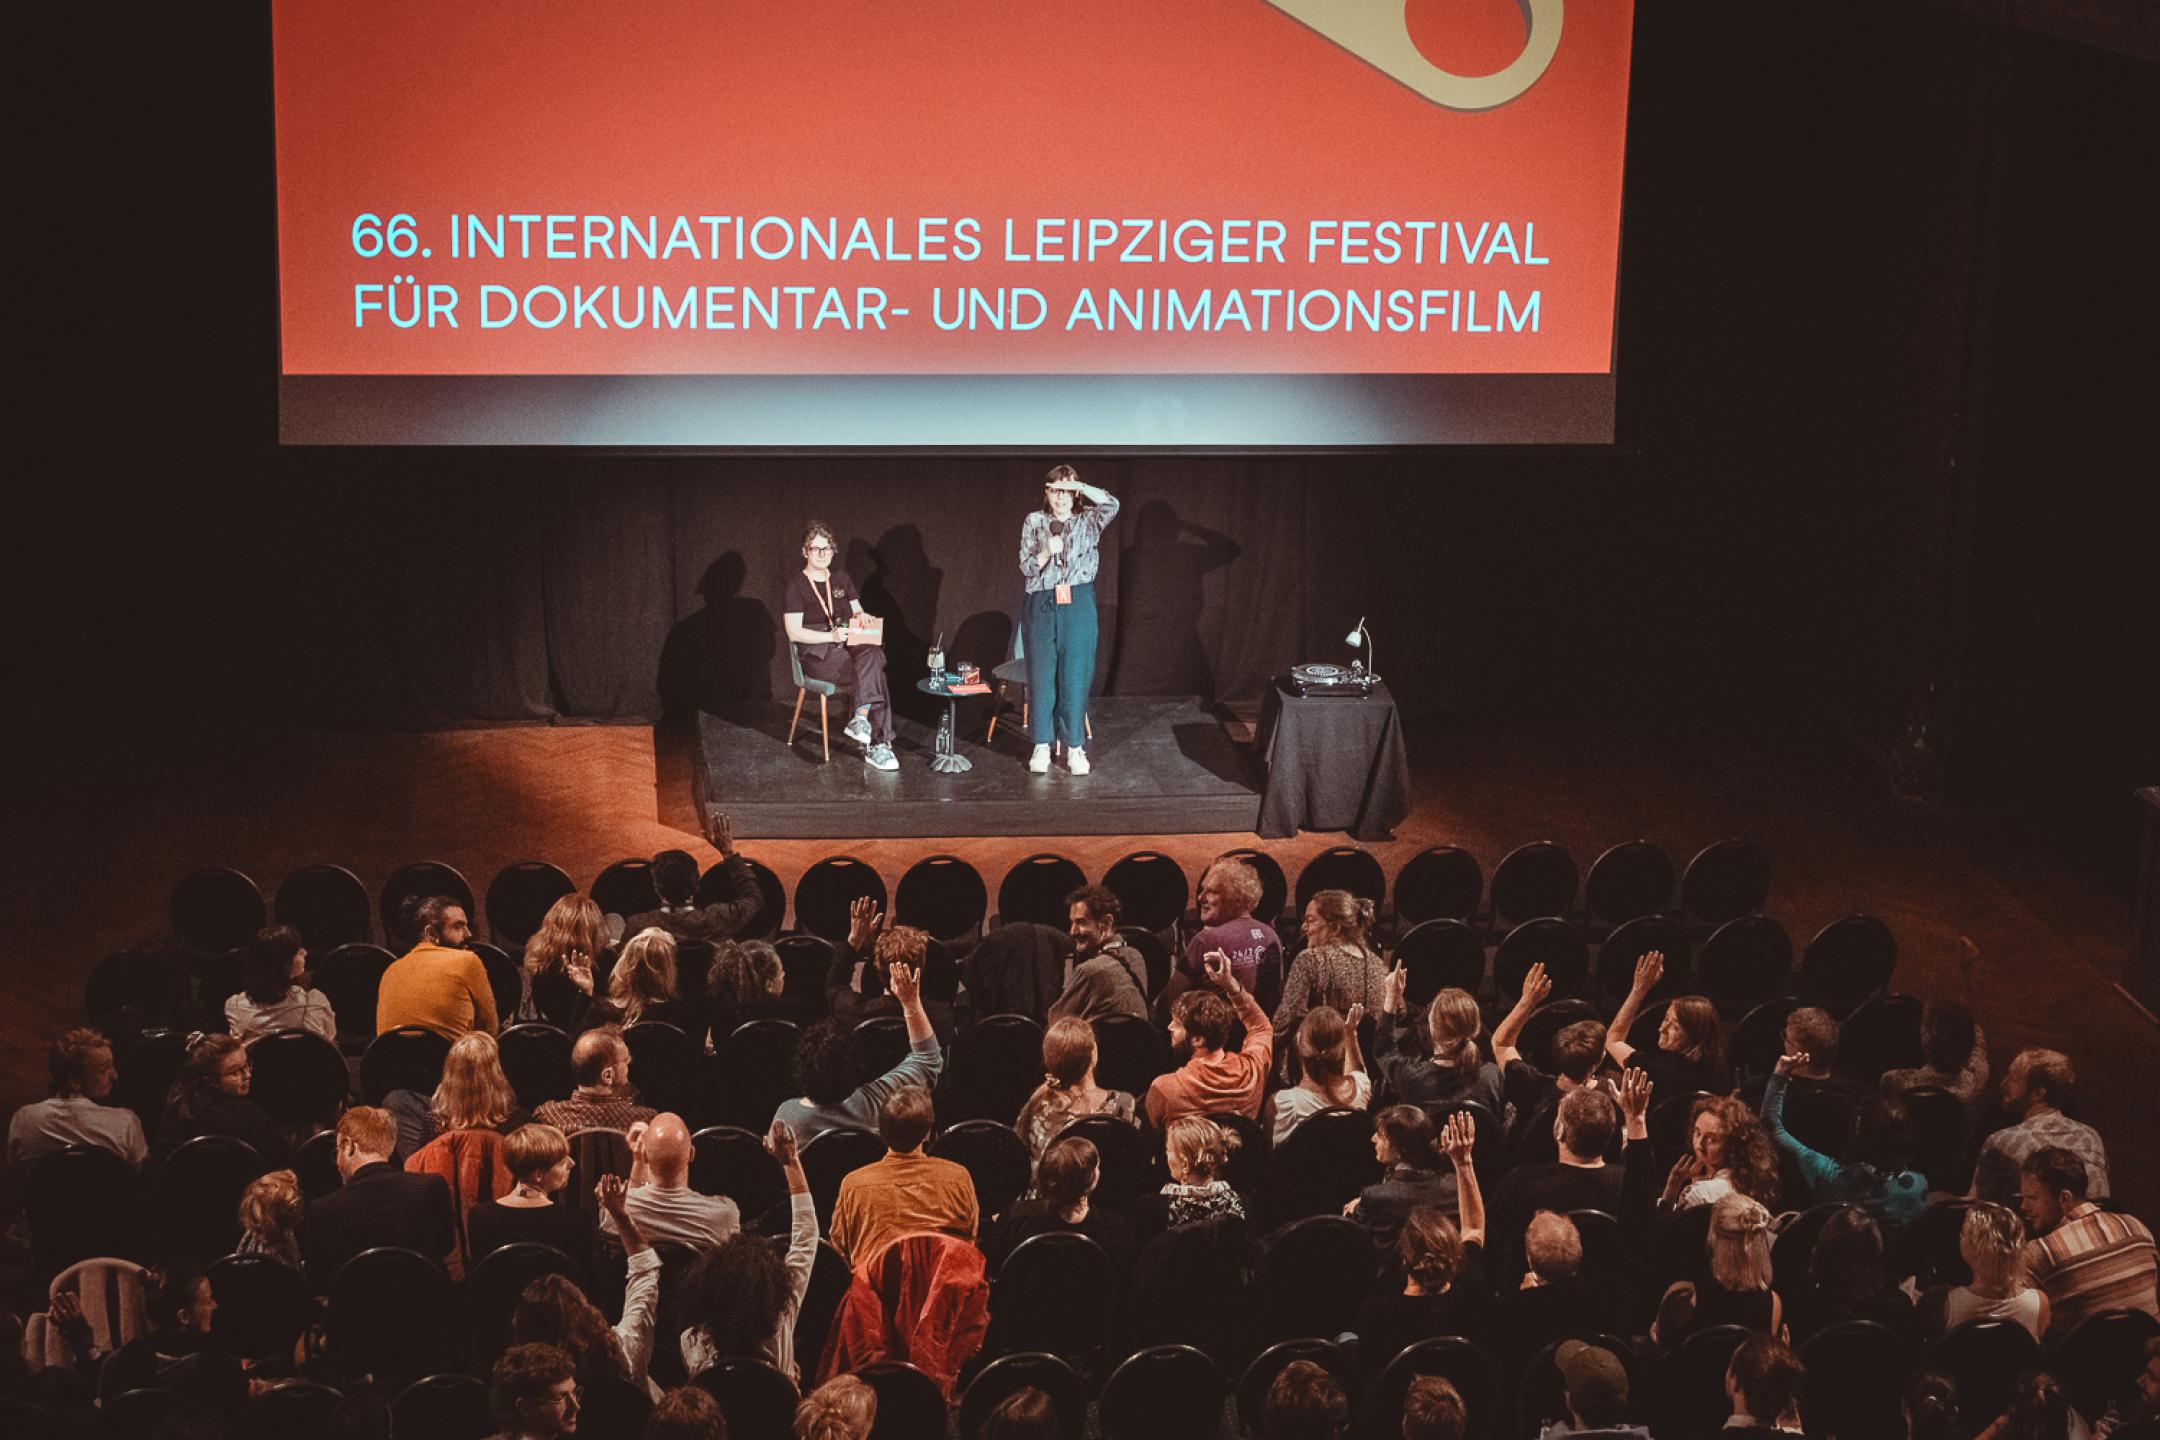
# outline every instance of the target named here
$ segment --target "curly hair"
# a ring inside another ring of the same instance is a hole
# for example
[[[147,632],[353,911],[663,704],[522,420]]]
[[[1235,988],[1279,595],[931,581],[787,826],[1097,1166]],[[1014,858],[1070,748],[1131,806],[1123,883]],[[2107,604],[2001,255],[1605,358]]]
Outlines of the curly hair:
[[[1726,1136],[1721,1165],[1734,1189],[1770,1209],[1778,1206],[1782,1181],[1776,1150],[1754,1109],[1731,1096],[1716,1096],[1698,1100],[1691,1109],[1690,1120],[1691,1132],[1695,1117],[1713,1113],[1724,1126]]]
[[[295,1171],[288,1169],[266,1172],[248,1185],[239,1202],[239,1219],[243,1229],[265,1243],[273,1251],[284,1249],[287,1241],[296,1243],[306,1203]]]
[[[303,949],[303,940],[299,931],[289,926],[275,925],[260,929],[246,947],[242,960],[242,988],[248,999],[259,1005],[271,1005],[283,1000],[292,988],[292,962]]]
[[[616,1335],[603,1313],[591,1303],[574,1281],[560,1273],[537,1277],[525,1286],[512,1313],[510,1331],[513,1345],[537,1343],[556,1347],[569,1355],[577,1374],[605,1373],[629,1380],[629,1368]]]
[[[1458,1272],[1464,1255],[1464,1247],[1455,1224],[1433,1206],[1417,1206],[1410,1209],[1398,1238],[1398,1252],[1405,1274],[1414,1279],[1425,1293],[1432,1294],[1446,1288]]]
[[[1236,1022],[1235,1010],[1220,995],[1211,990],[1191,989],[1180,993],[1173,1002],[1172,1016],[1186,1031],[1194,1042],[1211,1050],[1220,1050],[1226,1045]]]
[[[574,1357],[555,1345],[544,1343],[513,1344],[495,1363],[491,1372],[488,1398],[491,1412],[505,1434],[516,1434],[521,1422],[516,1406],[520,1400],[536,1399],[563,1381],[573,1379],[578,1370]]]
[[[1256,868],[1241,859],[1225,857],[1212,862],[1202,874],[1202,886],[1213,876],[1236,915],[1250,915],[1264,896],[1264,887]]]
[[[197,1033],[189,1037],[184,1059],[168,1091],[167,1106],[176,1109],[183,1115],[192,1115],[194,1099],[217,1088],[222,1067],[229,1056],[244,1051],[244,1043],[230,1035]]]
[[[523,952],[524,969],[532,978],[563,973],[566,957],[573,952],[580,952],[589,960],[597,960],[607,943],[604,918],[597,903],[579,892],[559,897],[547,911],[539,929],[528,939]]]
[[[769,1243],[740,1234],[698,1257],[685,1276],[676,1302],[683,1327],[701,1329],[719,1356],[726,1358],[759,1358],[771,1343],[791,1289],[783,1260]]]
[[[494,1127],[506,1120],[517,1108],[517,1096],[501,1065],[496,1037],[484,1031],[471,1031],[454,1042],[445,1060],[442,1077],[430,1100],[430,1110],[441,1130]]]
[[[1971,1268],[1975,1283],[1986,1284],[2013,1294],[2025,1288],[2028,1279],[2022,1250],[2027,1236],[2021,1216],[2006,1206],[1990,1202],[1977,1202],[1966,1213],[1960,1231],[1960,1254]]]
[[[681,1386],[669,1391],[654,1405],[642,1434],[644,1440],[725,1440],[728,1434],[725,1415],[718,1401],[709,1393],[693,1384]]]
[[[862,1050],[851,1026],[837,1017],[825,1017],[801,1033],[793,1052],[793,1071],[796,1084],[813,1103],[824,1107],[840,1104],[855,1090],[862,1065]]]

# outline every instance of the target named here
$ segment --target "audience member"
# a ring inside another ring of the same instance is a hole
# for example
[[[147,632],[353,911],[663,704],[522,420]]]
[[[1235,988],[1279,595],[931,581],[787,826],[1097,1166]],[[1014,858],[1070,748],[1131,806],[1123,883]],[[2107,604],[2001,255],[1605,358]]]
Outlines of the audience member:
[[[1224,1177],[1237,1137],[1205,1115],[1186,1115],[1170,1122],[1165,1134],[1165,1162],[1170,1178],[1148,1209],[1155,1212],[1148,1220],[1160,1219],[1160,1227],[1148,1223],[1143,1229],[1173,1228],[1215,1218],[1246,1218],[1243,1199]]]
[[[1395,1244],[1402,1281],[1399,1293],[1378,1293],[1361,1303],[1357,1325],[1361,1365],[1369,1376],[1377,1377],[1405,1346],[1433,1335],[1454,1334],[1483,1339],[1489,1326],[1490,1300],[1483,1263],[1484,1219],[1482,1199],[1468,1156],[1474,1140],[1473,1121],[1461,1114],[1451,1117],[1446,1135],[1450,1159],[1459,1163],[1458,1223],[1451,1223],[1435,1206],[1415,1206],[1404,1217]]]
[[[1706,1239],[1708,1274],[1704,1282],[1680,1280],[1667,1289],[1651,1331],[1654,1339],[1670,1350],[1695,1330],[1722,1324],[1737,1324],[1762,1334],[1782,1334],[1783,1303],[1772,1287],[1771,1218],[1765,1207],[1742,1195],[1732,1193],[1714,1204]]]
[[[1260,1430],[1263,1440],[1338,1440],[1348,1432],[1349,1404],[1343,1388],[1327,1370],[1311,1360],[1292,1360],[1275,1377],[1268,1389]]]
[[[1118,924],[1122,907],[1116,894],[1103,885],[1088,885],[1068,895],[1069,931],[1074,943],[1073,965],[1062,992],[1046,1011],[1049,1019],[1071,1018],[1089,1022],[1117,1015],[1148,1018],[1146,960],[1135,950],[1119,941]]]
[[[1682,1211],[1711,1204],[1729,1194],[1741,1193],[1770,1209],[1780,1200],[1781,1179],[1774,1145],[1754,1111],[1730,1095],[1699,1098],[1691,1109],[1690,1152],[1675,1163],[1668,1177],[1660,1206],[1667,1211]]]
[[[1376,1009],[1388,985],[1386,960],[1368,943],[1374,916],[1374,902],[1344,890],[1332,889],[1316,892],[1306,905],[1302,930],[1305,945],[1291,963],[1272,1022],[1276,1032],[1294,1036],[1306,1012],[1323,1004],[1344,1013],[1354,1003],[1364,1012]]]
[[[157,1146],[163,1156],[187,1141],[205,1135],[228,1135],[247,1142],[269,1166],[283,1166],[289,1155],[289,1143],[275,1122],[249,1097],[253,1071],[242,1042],[227,1035],[207,1035],[197,1032],[188,1037],[186,1056],[170,1090],[158,1129]]]
[[[1732,1412],[1720,1434],[1721,1440],[1782,1440],[1783,1435],[1804,1433],[1799,1407],[1806,1372],[1799,1358],[1784,1344],[1768,1335],[1758,1333],[1744,1340],[1734,1352],[1724,1379]]]
[[[706,1003],[711,1037],[715,1043],[723,1042],[737,1027],[754,1019],[795,1019],[802,1011],[784,997],[785,973],[777,952],[769,942],[724,940],[712,947],[711,965],[706,982]]]
[[[1561,1338],[1586,1333],[1624,1333],[1629,1330],[1617,1305],[1583,1275],[1584,1254],[1580,1231],[1568,1216],[1540,1210],[1532,1217],[1523,1237],[1525,1268],[1519,1287],[1501,1295],[1494,1344],[1496,1354],[1516,1363],[1525,1362],[1546,1344]]]
[[[303,1265],[299,1236],[305,1215],[305,1202],[295,1171],[281,1168],[258,1176],[244,1191],[238,1207],[242,1233],[235,1253],[269,1255],[298,1271]]]
[[[1271,1110],[1270,1127],[1273,1145],[1281,1146],[1304,1120],[1329,1108],[1366,1109],[1371,1101],[1371,1086],[1357,1042],[1357,1027],[1363,1017],[1363,1007],[1353,1002],[1347,1016],[1326,1005],[1307,1011],[1294,1034],[1301,1078],[1291,1087],[1275,1091],[1263,1105],[1263,1120]]]
[[[1055,1403],[1047,1393],[1032,1387],[1024,1387],[1009,1395],[992,1410],[977,1433],[977,1440],[1057,1440],[1060,1435],[1059,1418]]]
[[[1825,1219],[1810,1254],[1806,1279],[1786,1297],[1786,1320],[1792,1343],[1799,1346],[1828,1325],[1853,1320],[1878,1322],[1903,1337],[1913,1329],[1913,1300],[1889,1280],[1885,1268],[1885,1249],[1881,1229],[1864,1208],[1848,1204]]]
[[[2066,1390],[2055,1376],[2043,1370],[2028,1370],[2017,1377],[2011,1388],[2008,1406],[2004,1414],[1980,1433],[1976,1440],[2080,1440],[2087,1432],[2083,1418],[2073,1411]]]
[[[1595,1087],[1598,1068],[1605,1059],[1606,1026],[1594,1020],[1579,1021],[1561,1028],[1553,1039],[1552,1074],[1522,1056],[1516,1043],[1530,1016],[1550,994],[1551,984],[1541,963],[1535,963],[1526,974],[1518,999],[1492,1032],[1493,1059],[1501,1072],[1505,1097],[1519,1115],[1534,1123],[1539,1112],[1569,1093]]]
[[[858,1272],[894,1240],[917,1231],[942,1231],[970,1241],[976,1236],[979,1218],[972,1177],[961,1165],[926,1155],[922,1150],[933,1129],[934,1115],[930,1091],[916,1085],[896,1089],[879,1116],[879,1132],[889,1149],[883,1158],[844,1177],[832,1215],[831,1242]]]
[[[626,1208],[627,1185],[620,1176],[602,1175],[596,1185],[596,1198],[614,1233],[622,1239],[627,1257],[627,1281],[620,1322],[612,1326],[569,1277],[559,1274],[540,1276],[526,1285],[511,1316],[510,1338],[514,1344],[543,1343],[558,1347],[568,1354],[581,1381],[601,1374],[645,1386],[658,1395],[647,1374],[654,1342],[660,1285],[661,1259]]]
[[[2145,1341],[2142,1348],[2144,1364],[2135,1376],[2133,1389],[2119,1397],[2093,1425],[2093,1440],[2150,1440],[2160,1433],[2160,1335]]]
[[[49,1098],[20,1107],[12,1116],[8,1130],[8,1161],[18,1167],[70,1145],[105,1149],[138,1168],[150,1155],[140,1118],[129,1108],[105,1104],[119,1078],[110,1041],[97,1029],[76,1026],[55,1040],[48,1054]]]
[[[1380,1180],[1363,1188],[1358,1197],[1344,1206],[1344,1213],[1365,1228],[1382,1255],[1391,1252],[1407,1215],[1416,1207],[1429,1206],[1444,1210],[1456,1205],[1458,1170],[1445,1161],[1429,1114],[1416,1106],[1405,1104],[1390,1107],[1376,1115],[1372,1146],[1384,1173]],[[1468,1112],[1459,1112],[1448,1121],[1451,1127],[1458,1118],[1475,1129]]]
[[[1984,1094],[1991,1071],[1985,1035],[1973,1016],[1973,970],[1980,952],[1970,939],[1961,937],[1962,953],[1960,971],[1964,1003],[1929,1001],[1923,1011],[1920,1037],[1923,1066],[1887,1070],[1880,1079],[1881,1089],[1890,1093],[1923,1086],[1935,1086],[1949,1091],[1970,1107],[1976,1107]]]
[[[1477,1044],[1483,1021],[1476,1000],[1468,992],[1451,986],[1438,991],[1424,1011],[1421,1036],[1417,1019],[1406,1014],[1407,974],[1399,961],[1388,974],[1376,1041],[1379,1094],[1389,1102],[1429,1108],[1459,1101],[1475,1101],[1500,1116],[1505,1104],[1499,1068],[1482,1057]]]
[[[707,1196],[690,1187],[689,1174],[694,1149],[689,1128],[680,1115],[663,1111],[651,1121],[632,1126],[627,1135],[633,1158],[625,1207],[649,1240],[705,1251],[719,1247],[739,1232],[742,1222],[736,1201],[725,1196]],[[603,1214],[598,1227],[602,1234],[615,1234],[613,1215]]]
[[[2019,1206],[2031,1235],[2022,1254],[2029,1279],[2046,1293],[2050,1309],[2051,1338],[2066,1335],[2088,1316],[2116,1308],[2136,1309],[2160,1319],[2160,1297],[2156,1297],[2156,1255],[2154,1238],[2147,1226],[2133,1215],[2102,1210],[2088,1195],[2089,1182],[2082,1157],[2069,1149],[2050,1146],[2030,1152],[2023,1163]]]
[[[2052,1050],[2029,1048],[2015,1055],[2004,1075],[2001,1092],[2003,1106],[2018,1122],[1989,1135],[1981,1149],[1976,1167],[1972,1195],[2006,1205],[2016,1204],[2020,1171],[2026,1159],[2042,1147],[2062,1148],[2076,1154],[2084,1165],[2088,1197],[2098,1202],[2110,1197],[2107,1154],[2099,1132],[2063,1113],[2073,1096],[2076,1075],[2067,1056]]]
[[[1761,1120],[1772,1141],[1795,1161],[1813,1203],[1848,1202],[1865,1206],[1886,1229],[1899,1228],[1913,1220],[1926,1205],[1927,1179],[1908,1167],[1913,1137],[1913,1121],[1902,1099],[1870,1091],[1860,1101],[1857,1127],[1844,1159],[1834,1159],[1807,1146],[1786,1129],[1783,1116],[1788,1091],[1804,1063],[1820,1063],[1800,1052],[1781,1055],[1765,1088],[1761,1104]]]
[[[918,927],[890,924],[872,897],[859,897],[850,905],[850,928],[825,973],[824,990],[826,1009],[831,1016],[851,1026],[867,1019],[904,1012],[904,1006],[892,988],[892,970],[897,966],[906,967],[919,983],[924,979],[933,943],[927,932]],[[955,1028],[950,1003],[923,994],[920,1001],[940,1036],[950,1036]]]
[[[718,1400],[695,1385],[684,1385],[669,1391],[655,1404],[642,1433],[642,1440],[729,1440],[729,1428]]]
[[[146,1388],[173,1391],[187,1401],[227,1414],[247,1395],[247,1384],[239,1360],[226,1353],[212,1331],[217,1302],[204,1269],[191,1263],[175,1262],[157,1271],[148,1316],[153,1329],[123,1344],[104,1361],[97,1380],[100,1405],[127,1391]]]
[[[512,1345],[494,1364],[490,1377],[489,1404],[500,1433],[492,1440],[549,1440],[577,1432],[581,1394],[572,1357],[555,1345],[539,1343]]]
[[[1907,1376],[1901,1399],[1901,1410],[1908,1440],[1967,1440],[1967,1432],[1959,1420],[1956,1385],[1949,1376],[1936,1371],[1918,1370]]]
[[[1853,1104],[1873,1087],[1841,1072],[1835,1067],[1841,1039],[1841,1026],[1824,1008],[1810,1006],[1797,1008],[1788,1014],[1783,1028],[1782,1053],[1795,1057],[1788,1071],[1791,1092],[1797,1094],[1818,1091],[1837,1097],[1843,1104]]]
[[[539,928],[528,940],[523,951],[523,1001],[520,1018],[546,1021],[574,1035],[583,1029],[594,991],[596,973],[604,973],[613,960],[605,919],[597,903],[582,893],[559,896],[547,912]]]
[[[1600,1440],[1648,1440],[1648,1428],[1627,1422],[1630,1388],[1626,1365],[1611,1350],[1593,1342],[1573,1338],[1563,1341],[1554,1352],[1554,1364],[1562,1376],[1567,1421],[1545,1427],[1539,1440],[1557,1440],[1561,1437],[1596,1437]]]
[[[686,1319],[677,1341],[687,1371],[693,1378],[723,1359],[741,1358],[767,1361],[793,1380],[800,1381],[799,1362],[794,1350],[794,1330],[818,1252],[819,1224],[792,1130],[776,1119],[766,1139],[767,1149],[783,1166],[789,1193],[790,1235],[784,1258],[762,1239],[741,1235],[701,1256],[684,1281],[678,1310]]]
[[[318,1295],[326,1293],[338,1269],[359,1251],[379,1246],[400,1246],[440,1260],[457,1246],[450,1190],[440,1177],[405,1172],[390,1160],[397,1143],[397,1123],[387,1110],[357,1105],[341,1116],[336,1131],[335,1155],[342,1186],[308,1204],[303,1233],[303,1253],[309,1278]]]
[[[1263,896],[1263,885],[1256,870],[1243,860],[1227,857],[1214,861],[1203,874],[1195,900],[1202,926],[1188,941],[1158,1003],[1166,1019],[1180,994],[1206,980],[1206,957],[1217,950],[1227,956],[1238,985],[1262,998],[1281,988],[1282,944],[1274,928],[1253,915]]]
[[[1137,1125],[1135,1097],[1122,1091],[1105,1090],[1096,1082],[1097,1042],[1092,1026],[1076,1017],[1055,1019],[1046,1032],[1043,1044],[1044,1080],[1024,1104],[1013,1128],[1028,1146],[1031,1156],[1039,1160],[1045,1148],[1065,1126],[1088,1115],[1103,1114]]]
[[[1714,1002],[1702,995],[1684,995],[1669,1000],[1652,1048],[1639,1050],[1627,1038],[1644,1004],[1664,976],[1664,952],[1652,949],[1637,960],[1631,988],[1607,1030],[1605,1048],[1612,1061],[1623,1068],[1631,1064],[1648,1072],[1657,1090],[1672,1096],[1698,1090],[1722,1095],[1732,1083],[1725,1063],[1720,1022]]]
[[[1587,1208],[1621,1214],[1626,1165],[1604,1159],[1620,1120],[1614,1100],[1601,1090],[1574,1087],[1561,1097],[1553,1123],[1559,1159],[1516,1166],[1501,1180],[1492,1205],[1495,1247],[1504,1260],[1503,1276],[1520,1274],[1521,1240],[1531,1216],[1538,1210],[1566,1211]]]
[[[858,1086],[855,1081],[862,1068],[861,1049],[850,1024],[838,1016],[828,1017],[801,1034],[794,1055],[794,1076],[806,1093],[781,1105],[776,1115],[788,1124],[798,1143],[805,1145],[825,1131],[838,1128],[875,1129],[890,1098],[906,1089],[934,1087],[943,1067],[943,1052],[921,1000],[919,976],[910,965],[896,964],[887,978],[893,995],[901,1004],[911,1051],[887,1074]]]
[[[1232,960],[1222,951],[1213,951],[1204,958],[1206,977],[1215,990],[1193,990],[1177,997],[1168,1029],[1173,1050],[1187,1050],[1190,1057],[1176,1071],[1157,1077],[1150,1086],[1145,1105],[1148,1122],[1159,1131],[1181,1116],[1226,1112],[1257,1119],[1272,1063],[1273,1032],[1266,1014],[1234,974]],[[1227,1049],[1235,1023],[1245,1024],[1245,1041],[1237,1052]]]
[[[2038,1341],[2049,1329],[2049,1303],[2045,1292],[2029,1283],[2024,1261],[2025,1229],[2016,1212],[1991,1202],[1978,1202],[1966,1211],[1960,1233],[1960,1253],[1971,1271],[1971,1281],[1930,1297],[1930,1332],[1940,1333],[1973,1319],[2003,1319],[2021,1324]]]
[[[454,1041],[444,1062],[442,1075],[432,1095],[424,1097],[412,1090],[394,1090],[385,1095],[384,1106],[397,1119],[400,1146],[396,1158],[401,1162],[420,1151],[439,1135],[462,1129],[486,1129],[505,1135],[530,1121],[502,1067],[498,1042],[492,1034],[475,1030]]]
[[[436,895],[409,903],[407,920],[420,934],[419,943],[385,969],[378,988],[375,1022],[378,1034],[408,1026],[422,1027],[453,1041],[475,1029],[493,1033],[499,1025],[493,990],[481,958],[470,949],[471,928],[464,908],[452,898]]]
[[[672,848],[654,856],[650,871],[660,904],[657,909],[627,917],[623,933],[633,935],[652,927],[670,933],[690,968],[701,974],[713,949],[722,942],[740,937],[762,908],[763,902],[755,874],[734,846],[730,820],[725,814],[714,814],[711,839],[721,856],[713,881],[719,898],[702,907],[695,902],[701,878],[696,860],[686,852]]]
[[[242,991],[226,999],[224,1009],[228,1032],[245,1044],[282,1029],[301,1028],[336,1043],[336,1016],[326,995],[304,985],[308,955],[298,930],[280,925],[261,929],[242,953]]]
[[[868,1440],[877,1412],[877,1395],[868,1383],[854,1375],[841,1375],[823,1384],[802,1399],[796,1408],[794,1426],[796,1440]]]
[[[655,1022],[671,1024],[691,1037],[703,1037],[706,1023],[700,1005],[685,997],[678,985],[675,937],[662,928],[650,927],[632,934],[624,943],[608,980],[606,997],[595,1001],[585,1013],[585,1026],[613,1025],[625,1028],[641,1023]]]
[[[1413,1378],[1405,1394],[1402,1429],[1403,1440],[1463,1440],[1467,1429],[1467,1409],[1459,1392],[1446,1378],[1434,1375],[1420,1375]]]
[[[502,1158],[513,1183],[507,1194],[472,1205],[466,1216],[467,1245],[474,1262],[502,1246],[515,1243],[540,1243],[557,1247],[585,1266],[591,1260],[591,1227],[578,1205],[557,1203],[554,1198],[569,1184],[574,1169],[566,1137],[555,1124],[531,1123],[511,1131],[503,1143]]]
[[[1047,1232],[1084,1234],[1101,1246],[1122,1274],[1128,1272],[1137,1253],[1133,1229],[1126,1217],[1113,1209],[1096,1207],[1090,1202],[1100,1178],[1100,1158],[1096,1145],[1077,1136],[1056,1141],[1045,1150],[1036,1169],[1035,1194],[1016,1203],[993,1228],[983,1251],[993,1280],[1009,1254],[1026,1240]]]
[[[632,1057],[619,1029],[603,1025],[580,1033],[571,1050],[571,1069],[576,1088],[569,1098],[545,1101],[534,1110],[534,1119],[569,1133],[588,1128],[603,1128],[627,1132],[631,1126],[654,1118],[658,1111],[640,1103],[629,1078]]]

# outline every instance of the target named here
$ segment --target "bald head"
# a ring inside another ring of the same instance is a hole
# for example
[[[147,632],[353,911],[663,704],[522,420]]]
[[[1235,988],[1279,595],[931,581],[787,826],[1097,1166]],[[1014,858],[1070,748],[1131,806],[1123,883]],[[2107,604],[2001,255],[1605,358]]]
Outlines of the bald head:
[[[672,1112],[662,1112],[649,1123],[642,1135],[642,1158],[651,1182],[665,1189],[685,1189],[694,1148],[690,1130],[682,1117]]]
[[[582,1033],[574,1045],[571,1059],[575,1082],[584,1090],[616,1094],[624,1093],[628,1090],[629,1050],[619,1031],[611,1027],[599,1027]]]

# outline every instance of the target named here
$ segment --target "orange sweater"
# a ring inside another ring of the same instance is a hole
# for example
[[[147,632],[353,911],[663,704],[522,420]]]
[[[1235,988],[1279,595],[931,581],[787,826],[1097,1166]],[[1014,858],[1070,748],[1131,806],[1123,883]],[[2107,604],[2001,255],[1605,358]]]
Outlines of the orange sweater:
[[[1233,1112],[1257,1119],[1272,1063],[1273,1034],[1270,1020],[1249,992],[1239,989],[1231,1001],[1247,1032],[1243,1046],[1239,1052],[1219,1051],[1204,1058],[1195,1057],[1178,1070],[1155,1079],[1144,1101],[1149,1124],[1159,1132],[1172,1120],[1185,1115]]]
[[[376,1030],[378,1035],[403,1026],[421,1026],[453,1041],[475,1029],[494,1032],[499,1024],[493,994],[482,959],[475,953],[422,942],[386,969],[380,982],[376,1010]]]

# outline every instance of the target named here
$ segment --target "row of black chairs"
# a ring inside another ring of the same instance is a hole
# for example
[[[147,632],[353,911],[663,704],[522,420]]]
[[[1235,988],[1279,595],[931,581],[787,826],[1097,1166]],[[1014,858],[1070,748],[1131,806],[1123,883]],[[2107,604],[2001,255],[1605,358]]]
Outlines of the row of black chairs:
[[[1547,839],[1516,847],[1494,868],[1489,889],[1476,856],[1456,846],[1434,846],[1405,861],[1393,879],[1393,915],[1404,928],[1437,918],[1478,923],[1489,932],[1547,917],[1575,915],[1597,932],[1646,916],[1668,916],[1704,931],[1762,909],[1771,879],[1768,858],[1754,843],[1733,838],[1704,847],[1678,877],[1667,852],[1642,839],[1611,846],[1583,875],[1567,848]],[[371,919],[379,913],[383,938],[400,950],[412,942],[402,909],[415,896],[449,894],[479,918],[474,888],[452,865],[430,861],[401,866],[373,897],[355,874],[335,864],[306,866],[285,878],[270,906],[250,878],[226,866],[198,869],[177,882],[168,907],[174,934],[194,950],[216,953],[242,945],[271,916],[300,930],[314,951],[370,940]],[[994,912],[987,883],[973,865],[957,856],[936,853],[912,864],[890,894],[875,868],[850,856],[827,857],[806,870],[792,896],[797,929],[837,941],[846,933],[848,902],[865,894],[892,906],[897,918],[949,941],[974,935],[992,918],[1063,925],[1065,895],[1088,880],[1080,865],[1062,856],[1037,853],[1014,863],[999,882]],[[1279,862],[1262,850],[1225,852],[1255,865],[1264,888],[1257,914],[1269,924],[1292,918],[1322,889],[1344,889],[1383,905],[1391,889],[1380,860],[1362,847],[1340,845],[1311,858],[1301,869],[1293,891]],[[492,940],[509,950],[523,946],[555,900],[577,888],[569,873],[542,860],[505,866],[487,886],[484,913]],[[1138,851],[1112,864],[1101,881],[1119,895],[1131,924],[1166,932],[1186,914],[1192,895],[1183,866],[1156,851]],[[633,857],[612,863],[595,878],[588,892],[606,913],[630,916],[658,905],[648,860]],[[758,939],[779,933],[790,899],[775,873],[752,860],[765,906],[745,933]],[[702,886],[709,901],[717,882],[709,871]]]

